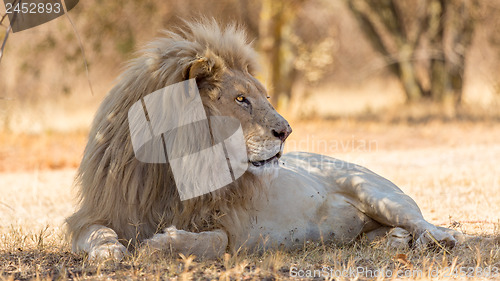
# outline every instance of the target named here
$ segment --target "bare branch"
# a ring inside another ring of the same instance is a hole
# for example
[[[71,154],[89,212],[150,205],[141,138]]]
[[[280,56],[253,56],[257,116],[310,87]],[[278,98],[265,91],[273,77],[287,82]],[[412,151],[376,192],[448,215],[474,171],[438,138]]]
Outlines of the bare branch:
[[[1,64],[1,59],[2,61],[4,51],[6,44],[7,41],[11,30],[11,25],[9,25],[6,31],[5,37],[2,43],[2,45],[0,49],[0,62]]]
[[[0,25],[2,25],[4,20],[7,16],[9,14],[5,13],[7,14],[4,14],[0,20]]]
[[[396,24],[395,29],[400,36],[401,38],[406,40],[408,37],[408,32],[407,27],[404,21],[404,15],[401,9],[396,2],[396,0],[391,0],[388,5],[392,15],[393,15],[393,24]]]
[[[5,37],[2,43],[2,45],[0,49],[0,64],[3,57],[4,50],[13,24],[15,21],[18,13],[14,12],[11,22],[6,31]],[[13,6],[14,5],[16,4],[17,1],[19,4],[23,1],[21,0],[17,0],[13,2]],[[2,17],[2,21],[1,19],[0,24],[2,23],[5,18],[7,14],[7,13],[3,16]]]
[[[391,57],[394,55],[392,53],[383,41],[381,31],[379,30],[380,26],[377,26],[373,17],[374,12],[370,11],[366,11],[367,7],[366,3],[363,1],[356,1],[346,1],[348,7],[357,19],[361,26],[361,30],[365,35],[371,43],[375,50],[382,54],[385,57]],[[394,74],[398,75],[398,69],[396,64],[389,63],[389,68]]]

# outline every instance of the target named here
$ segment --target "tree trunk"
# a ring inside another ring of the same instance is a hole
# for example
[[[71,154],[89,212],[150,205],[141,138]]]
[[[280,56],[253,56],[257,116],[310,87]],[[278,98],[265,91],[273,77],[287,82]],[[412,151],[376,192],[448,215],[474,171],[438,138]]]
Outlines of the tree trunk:
[[[400,55],[399,60],[397,64],[399,72],[400,79],[404,88],[408,102],[415,102],[421,99],[423,95],[422,91],[422,87],[416,75],[415,68],[412,59],[413,51],[409,45],[400,48]]]
[[[432,59],[430,68],[430,78],[431,86],[430,90],[431,94],[431,98],[435,101],[442,102],[444,97],[445,92],[447,87],[447,77],[444,59]]]
[[[294,67],[290,62],[286,60],[286,53],[290,51],[289,41],[286,40],[286,33],[292,32],[291,27],[294,23],[297,11],[302,3],[302,0],[263,0],[262,4],[259,28],[261,50],[265,56],[267,75],[268,90],[271,97],[271,103],[275,106],[280,108],[287,107],[291,96],[291,89],[294,83]]]
[[[281,77],[282,55],[281,55],[283,15],[283,6],[281,1],[263,0],[262,4],[261,15],[260,14],[261,19],[259,29],[260,36],[261,36],[260,47],[266,58],[266,69],[268,73],[268,91],[271,98],[271,103],[277,105],[281,91],[280,83]]]
[[[446,66],[446,72],[448,76],[447,87],[445,94],[447,99],[453,102],[455,106],[459,106],[462,100],[466,58],[467,52],[472,41],[475,24],[475,14],[479,5],[477,0],[471,0],[467,1],[459,0],[451,0],[446,2],[444,28],[443,41]]]

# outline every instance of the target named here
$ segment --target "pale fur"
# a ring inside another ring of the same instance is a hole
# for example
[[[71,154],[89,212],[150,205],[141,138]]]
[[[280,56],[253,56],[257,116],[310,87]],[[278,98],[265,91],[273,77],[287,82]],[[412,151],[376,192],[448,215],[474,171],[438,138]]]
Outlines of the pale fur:
[[[196,78],[207,116],[222,114],[238,118],[244,130],[248,156],[254,162],[270,159],[282,150],[284,140],[291,131],[290,126],[272,107],[266,99],[265,88],[251,75],[256,67],[255,54],[245,38],[244,32],[234,26],[222,28],[214,21],[189,23],[176,33],[166,32],[166,37],[154,41],[132,62],[103,102],[96,115],[76,181],[80,189],[80,209],[66,220],[73,243],[73,251],[86,251],[91,258],[121,258],[127,251],[126,246],[140,244],[142,248],[155,249],[207,257],[220,257],[228,248],[236,253],[240,248],[263,249],[282,246],[288,248],[302,245],[310,240],[340,243],[349,242],[365,233],[372,239],[388,234],[388,245],[395,247],[406,246],[412,239],[415,245],[424,246],[438,241],[451,247],[462,239],[459,232],[437,227],[426,221],[416,203],[391,182],[363,167],[325,156],[308,153],[290,153],[282,157],[280,164],[251,165],[248,171],[233,184],[209,194],[185,201],[180,200],[172,175],[167,164],[144,164],[135,159],[128,128],[127,113],[130,106],[145,96],[168,85],[191,78]],[[251,100],[253,107],[236,103],[235,96],[242,93]],[[283,138],[277,132],[287,133]]]
[[[233,210],[247,208],[248,199],[260,186],[259,179],[248,172],[234,184],[210,194],[187,201],[181,202],[174,184],[172,174],[165,164],[149,164],[141,163],[134,157],[127,120],[128,108],[141,98],[168,85],[183,81],[187,78],[190,65],[202,56],[213,54],[224,61],[216,61],[212,68],[226,68],[252,72],[256,67],[256,54],[247,41],[245,33],[233,24],[223,29],[214,21],[206,21],[186,23],[186,27],[176,33],[167,31],[164,37],[150,43],[137,59],[132,60],[125,71],[119,78],[117,84],[104,99],[95,117],[76,180],[80,195],[80,203],[79,210],[67,219],[69,233],[74,243],[82,231],[92,225],[100,225],[112,228],[125,245],[143,240],[171,225],[183,230],[198,231],[215,229],[222,226],[231,227],[241,223]],[[217,92],[217,77],[216,76],[207,90],[200,87],[200,91]],[[216,113],[209,100],[204,97],[203,102],[209,115]]]

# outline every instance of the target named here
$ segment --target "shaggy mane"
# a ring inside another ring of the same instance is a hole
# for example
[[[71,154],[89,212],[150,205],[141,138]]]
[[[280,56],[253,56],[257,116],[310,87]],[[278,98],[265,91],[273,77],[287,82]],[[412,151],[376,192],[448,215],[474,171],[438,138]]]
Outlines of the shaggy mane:
[[[197,232],[219,228],[243,229],[234,224],[245,224],[249,218],[237,217],[235,210],[239,208],[248,209],[250,200],[256,191],[260,189],[261,181],[254,175],[246,173],[235,183],[209,194],[185,201],[180,200],[169,164],[148,164],[138,161],[134,156],[127,119],[130,106],[145,96],[168,85],[186,80],[191,64],[201,57],[212,54],[220,58],[214,66],[223,69],[232,69],[252,73],[256,68],[256,54],[247,41],[245,32],[235,25],[229,25],[222,29],[214,20],[204,20],[199,22],[184,22],[186,26],[175,31],[164,31],[165,36],[150,43],[139,53],[139,57],[130,62],[112,90],[108,94],[98,110],[91,127],[89,138],[75,182],[79,189],[79,210],[66,220],[70,237],[78,237],[81,231],[93,224],[98,224],[112,228],[124,244],[134,244],[171,225],[180,229]],[[221,91],[218,78],[215,74],[206,90],[203,85],[198,84],[201,93],[208,91]],[[208,114],[215,115],[209,99],[204,98],[203,102]]]

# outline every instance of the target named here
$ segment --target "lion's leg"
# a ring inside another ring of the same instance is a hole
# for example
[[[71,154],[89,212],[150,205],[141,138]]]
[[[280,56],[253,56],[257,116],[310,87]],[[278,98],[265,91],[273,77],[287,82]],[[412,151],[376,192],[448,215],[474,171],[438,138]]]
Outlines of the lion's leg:
[[[399,227],[381,226],[373,230],[364,233],[369,242],[372,242],[378,239],[383,238],[389,247],[396,248],[405,248],[409,246],[412,239],[412,234],[408,231]],[[438,230],[446,233],[452,236],[460,243],[464,243],[466,236],[460,232],[455,230],[443,227],[437,226]],[[434,242],[432,238],[428,236],[422,235],[416,240],[417,246],[423,246]],[[448,241],[439,241],[445,245],[452,246],[445,243]],[[433,241],[423,241],[423,239],[428,239]]]
[[[416,245],[420,247],[426,246],[426,245],[435,243],[436,240],[441,244],[448,247],[453,247],[457,243],[462,243],[465,241],[466,237],[464,234],[455,230],[443,227],[435,226],[436,230],[432,229],[426,229],[419,237],[416,241]],[[454,239],[443,239],[444,234],[450,236]]]
[[[128,253],[126,247],[119,242],[117,234],[110,228],[100,225],[91,225],[79,234],[73,242],[73,251],[78,252],[83,251],[89,254],[89,260],[105,260],[109,259],[120,260]]]
[[[384,225],[394,227],[399,227],[408,231],[416,240],[416,245],[421,246],[434,243],[436,241],[448,246],[452,247],[458,242],[453,235],[435,226],[424,219],[420,210],[415,201],[403,192],[391,182],[383,178],[368,170],[360,168],[355,170],[345,178],[343,178],[340,184],[347,196],[352,199],[351,203],[361,211],[374,220]]]
[[[401,249],[408,248],[409,245],[412,239],[412,234],[403,228],[397,227],[382,226],[366,233],[365,232],[366,238],[367,236],[368,241],[372,242],[378,239],[382,238],[385,243],[386,243],[388,247]]]
[[[177,229],[173,226],[170,227],[166,228],[164,233],[155,234],[152,238],[145,240],[142,248],[145,250],[165,250],[173,254],[181,253],[187,256],[190,255],[194,255],[201,258],[213,259],[214,258],[220,257],[225,253],[228,242],[228,235],[222,230],[209,231],[197,233]]]
[[[447,233],[451,235],[460,243],[466,242],[465,241],[466,239],[466,235],[461,232],[457,231],[458,230],[450,229],[445,227],[437,226],[438,229]]]

